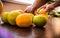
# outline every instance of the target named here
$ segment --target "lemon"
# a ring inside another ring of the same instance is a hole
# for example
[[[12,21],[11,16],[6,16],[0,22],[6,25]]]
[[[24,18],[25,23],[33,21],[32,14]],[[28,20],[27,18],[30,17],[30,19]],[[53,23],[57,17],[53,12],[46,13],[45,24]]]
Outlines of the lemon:
[[[16,25],[16,21],[15,21],[17,16],[21,13],[18,12],[11,12],[10,14],[9,12],[7,19],[9,23],[9,24],[14,25]]]
[[[2,14],[1,18],[4,23],[8,23],[7,17],[9,13],[10,12],[6,12],[2,13]]]

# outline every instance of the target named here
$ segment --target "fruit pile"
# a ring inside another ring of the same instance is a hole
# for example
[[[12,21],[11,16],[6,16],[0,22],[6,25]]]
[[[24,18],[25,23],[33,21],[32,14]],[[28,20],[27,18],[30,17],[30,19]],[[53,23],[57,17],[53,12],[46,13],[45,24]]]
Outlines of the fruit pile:
[[[36,15],[34,15],[31,13],[26,13],[22,10],[17,10],[9,12],[5,12],[3,13],[1,18],[4,23],[8,23],[12,25],[16,25],[20,27],[30,27],[34,22],[35,26],[42,27],[47,23],[47,19],[48,15],[47,16],[46,12],[42,11],[44,10],[42,9],[37,13],[38,12],[33,13]]]

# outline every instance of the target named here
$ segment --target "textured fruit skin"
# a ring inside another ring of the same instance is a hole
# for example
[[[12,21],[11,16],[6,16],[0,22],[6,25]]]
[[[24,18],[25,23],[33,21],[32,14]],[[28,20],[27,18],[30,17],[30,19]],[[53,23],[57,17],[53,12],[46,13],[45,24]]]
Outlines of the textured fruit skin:
[[[30,27],[32,24],[32,16],[31,15],[26,13],[27,14],[22,14],[18,16],[17,15],[16,22],[17,26],[22,27]]]
[[[16,21],[15,21],[17,16],[20,14],[17,12],[10,12],[12,13],[8,14],[7,21],[8,19],[9,24],[14,25],[16,25]]]
[[[10,12],[6,12],[2,14],[1,18],[4,23],[8,23],[7,17],[9,13]]]
[[[36,15],[38,16],[34,16],[33,21],[33,22],[36,26],[41,27],[45,25],[47,21],[46,17],[41,15]]]
[[[30,13],[29,13],[30,17],[31,15],[33,20],[34,14]]]

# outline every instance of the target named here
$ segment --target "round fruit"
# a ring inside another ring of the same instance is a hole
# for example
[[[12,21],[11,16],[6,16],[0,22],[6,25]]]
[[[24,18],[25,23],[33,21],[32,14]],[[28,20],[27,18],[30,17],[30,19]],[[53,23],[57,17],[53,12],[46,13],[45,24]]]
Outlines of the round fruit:
[[[31,16],[32,16],[32,18],[35,16],[31,13],[28,14]]]
[[[11,12],[19,12],[21,14],[26,13],[22,10],[15,10]]]
[[[46,17],[41,15],[36,15],[38,16],[34,16],[33,21],[33,22],[36,26],[41,27],[45,25],[47,21]]]
[[[15,21],[17,16],[21,13],[17,12],[12,12],[10,13],[9,13],[7,18],[8,22],[12,25],[16,25],[16,21]]]
[[[45,14],[47,13],[43,10],[45,9],[41,9],[40,11],[39,9],[39,14]]]
[[[8,23],[7,17],[9,13],[10,12],[6,12],[2,13],[2,14],[1,18],[4,23]]]
[[[20,14],[22,15],[17,16],[16,21],[17,26],[22,27],[30,27],[32,24],[32,16],[33,18],[32,14],[26,13],[24,14]]]
[[[33,13],[36,15],[43,15],[47,18],[48,18],[48,14],[43,10],[45,9],[40,9],[42,10],[38,10]]]

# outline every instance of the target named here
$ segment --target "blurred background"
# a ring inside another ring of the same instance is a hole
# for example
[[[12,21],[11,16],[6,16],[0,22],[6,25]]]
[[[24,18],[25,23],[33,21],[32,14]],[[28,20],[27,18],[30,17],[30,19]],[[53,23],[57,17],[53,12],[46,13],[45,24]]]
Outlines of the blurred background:
[[[4,11],[8,11],[20,9],[24,10],[27,6],[32,5],[35,0],[2,0],[3,2],[4,8],[3,6],[4,10]]]

